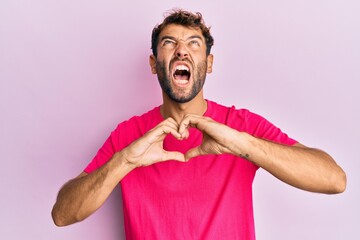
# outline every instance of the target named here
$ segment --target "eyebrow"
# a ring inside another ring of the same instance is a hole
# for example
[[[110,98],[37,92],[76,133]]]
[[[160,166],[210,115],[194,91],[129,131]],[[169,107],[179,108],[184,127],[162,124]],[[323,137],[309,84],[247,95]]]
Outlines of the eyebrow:
[[[203,40],[203,38],[199,35],[193,35],[189,37],[184,41],[192,40],[190,39],[196,39]],[[166,39],[170,39],[176,41],[177,41],[177,38],[176,38],[172,36],[170,36],[166,35],[162,37],[160,42]]]

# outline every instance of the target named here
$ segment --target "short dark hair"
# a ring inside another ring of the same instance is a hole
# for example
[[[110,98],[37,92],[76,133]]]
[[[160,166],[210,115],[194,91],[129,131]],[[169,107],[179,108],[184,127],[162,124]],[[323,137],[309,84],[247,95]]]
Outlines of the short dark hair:
[[[198,12],[194,13],[187,11],[179,9],[173,9],[170,13],[163,21],[162,23],[155,26],[152,32],[151,43],[151,48],[154,56],[157,57],[157,51],[158,39],[161,32],[167,25],[172,24],[176,24],[188,27],[196,28],[200,29],[205,39],[206,45],[206,54],[209,55],[212,47],[214,43],[214,40],[210,33],[210,27],[206,26],[202,17],[202,14]]]

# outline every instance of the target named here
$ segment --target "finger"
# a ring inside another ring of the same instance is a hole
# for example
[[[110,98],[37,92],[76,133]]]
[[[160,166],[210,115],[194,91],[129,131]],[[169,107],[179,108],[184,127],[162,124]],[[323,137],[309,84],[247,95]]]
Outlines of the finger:
[[[172,118],[168,118],[162,123],[164,126],[168,126],[175,130],[175,131],[179,133],[179,124]],[[181,136],[180,138],[177,134],[173,135],[175,137],[179,139],[179,140],[187,138],[189,135],[188,131],[189,130],[185,129],[185,134],[180,134]]]
[[[182,139],[187,139],[189,136],[189,129],[190,128],[186,127],[185,128],[181,130],[181,133],[180,130],[178,130],[179,134],[180,134]]]
[[[170,134],[174,136],[175,138],[180,139],[182,138],[181,134],[178,132],[177,128],[173,128],[172,126],[164,126],[162,127],[163,135],[162,137],[165,138],[166,135]]]
[[[183,135],[185,135],[188,128],[193,127],[193,125],[197,123],[199,120],[196,119],[202,116],[198,116],[189,114],[187,115],[186,115],[180,123],[179,126],[179,133]]]
[[[170,117],[168,118],[162,122],[163,125],[167,125],[170,126],[175,129],[178,130],[178,123],[172,118]]]
[[[147,133],[147,138],[149,142],[154,142],[159,140],[163,140],[166,136],[166,135],[171,134],[176,138],[180,139],[181,137],[177,130],[170,126],[166,125],[161,125],[151,130]]]
[[[203,155],[207,154],[203,152],[200,147],[195,147],[197,148],[193,148],[186,152],[185,157],[185,161],[187,161],[192,158],[202,155]]]
[[[184,154],[180,153],[181,152],[171,151],[164,151],[164,156],[162,160],[162,161],[173,160],[184,162],[185,162],[185,158]]]
[[[190,135],[189,130],[190,129],[186,128],[184,133],[180,133],[183,139],[187,139],[189,136]]]

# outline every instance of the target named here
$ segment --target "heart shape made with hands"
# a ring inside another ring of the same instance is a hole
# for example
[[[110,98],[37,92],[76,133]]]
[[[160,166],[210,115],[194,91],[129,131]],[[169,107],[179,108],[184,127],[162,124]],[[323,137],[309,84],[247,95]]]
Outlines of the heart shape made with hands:
[[[127,162],[135,164],[137,166],[147,166],[161,161],[174,160],[185,162],[194,157],[202,155],[213,154],[233,153],[227,145],[233,145],[235,133],[234,132],[235,130],[223,124],[217,122],[208,117],[193,115],[186,115],[182,121],[178,123],[172,118],[168,118],[149,131],[126,148],[126,158]],[[201,132],[203,137],[200,145],[188,150],[185,154],[175,151],[167,151],[163,149],[163,142],[166,136],[170,134],[178,140],[188,139],[190,133],[188,128],[196,128]]]
[[[192,115],[186,115],[182,121],[178,124],[172,119],[167,119],[165,125],[166,126],[170,127],[170,131],[164,131],[164,133],[171,134],[179,140],[187,139],[190,134],[189,128],[196,128],[201,132],[203,136],[201,144],[198,146],[188,150],[183,156],[186,162],[191,158],[202,155],[213,154],[218,154],[229,153],[229,148],[223,145],[224,134],[231,129],[225,125],[219,123],[210,118],[202,116]],[[232,128],[231,131],[235,131]]]

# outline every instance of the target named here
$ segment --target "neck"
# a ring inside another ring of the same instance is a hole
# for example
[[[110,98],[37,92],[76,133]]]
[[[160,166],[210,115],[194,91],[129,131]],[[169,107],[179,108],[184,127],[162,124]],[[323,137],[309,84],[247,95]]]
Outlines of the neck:
[[[163,92],[163,104],[160,108],[161,113],[164,119],[168,118],[169,117],[173,118],[176,122],[180,123],[184,116],[188,114],[193,114],[202,116],[206,111],[207,109],[207,103],[205,99],[204,100],[202,90],[195,98],[188,102],[184,103],[180,103],[176,102],[171,99]]]

